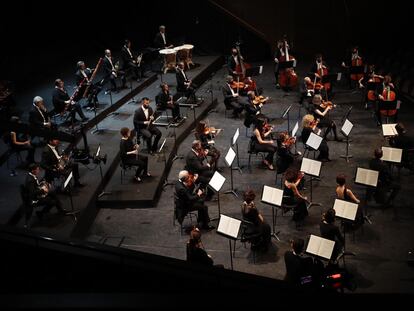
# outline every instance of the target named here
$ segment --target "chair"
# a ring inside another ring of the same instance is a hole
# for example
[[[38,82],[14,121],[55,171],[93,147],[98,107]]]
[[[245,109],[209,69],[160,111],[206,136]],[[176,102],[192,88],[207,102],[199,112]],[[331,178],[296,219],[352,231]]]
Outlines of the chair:
[[[251,155],[253,154],[257,156],[258,155],[260,155],[262,158],[263,161],[265,157],[263,153],[255,150],[254,147],[253,140],[250,140],[248,148],[248,155],[249,153],[248,162],[248,168],[250,172],[251,170]]]
[[[32,202],[30,202],[30,199],[28,195],[28,192],[24,184],[20,184],[20,194],[22,201],[22,207],[24,215],[24,227],[26,228],[30,228],[30,219],[33,212],[36,208],[42,206]]]
[[[312,152],[313,152],[313,159],[316,159],[316,154],[317,150],[313,149],[314,148],[307,146],[304,142],[304,152],[303,156],[304,158]]]
[[[135,167],[132,165],[124,164],[122,160],[121,160],[120,164],[121,170],[121,185],[123,184],[123,180],[124,176],[126,176],[128,170],[131,170]]]
[[[162,107],[159,99],[159,95],[156,95],[155,97],[156,107],[156,111],[159,112],[160,112],[160,114],[157,119],[162,118],[163,118],[163,113],[165,113],[165,117],[168,125],[170,119],[172,119],[172,114],[171,117],[169,116],[168,109],[167,107]],[[155,120],[154,123],[156,122]]]
[[[250,243],[253,257],[253,263],[257,262],[256,261],[257,253],[257,245],[261,245],[261,235],[257,233],[251,234],[253,233],[249,233],[249,229],[255,225],[251,222],[246,220],[242,220],[240,232],[240,237],[239,239],[246,249],[246,243]],[[235,253],[237,238],[234,242],[233,251],[233,255],[235,258]]]
[[[184,222],[188,219],[191,225],[193,224],[193,219],[194,217],[197,222],[198,218],[196,212],[192,211],[189,212],[184,216],[182,221],[180,222],[178,218],[177,209],[177,204],[178,198],[176,194],[174,194],[174,205],[173,222],[173,226],[177,225],[176,224],[176,219],[180,226],[180,233],[182,236],[185,227],[184,224]]]

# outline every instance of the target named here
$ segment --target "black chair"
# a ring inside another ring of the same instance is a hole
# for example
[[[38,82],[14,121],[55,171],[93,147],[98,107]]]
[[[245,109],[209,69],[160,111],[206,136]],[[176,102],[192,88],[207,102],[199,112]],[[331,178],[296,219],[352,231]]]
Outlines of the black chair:
[[[123,179],[127,174],[128,171],[133,169],[135,167],[132,165],[130,165],[123,163],[122,159],[120,162],[121,172],[121,186],[123,183]]]
[[[176,194],[174,194],[174,203],[173,222],[173,226],[177,225],[176,224],[176,220],[179,223],[180,227],[180,234],[182,235],[185,228],[184,223],[188,219],[191,227],[193,224],[193,217],[197,222],[198,218],[197,213],[193,211],[188,212],[183,218],[181,222],[178,218],[177,208],[177,204],[178,198]]]
[[[235,256],[236,243],[238,239],[244,246],[245,249],[248,242],[251,246],[252,255],[254,264],[256,261],[257,255],[258,245],[261,245],[262,241],[262,236],[258,233],[251,233],[254,226],[255,225],[251,222],[246,220],[242,220],[240,232],[240,238],[239,238],[234,241],[233,251],[233,255],[235,258]]]
[[[304,142],[303,146],[304,144],[304,152],[303,156],[304,158],[312,152],[313,154],[313,159],[316,159],[316,152],[318,151],[312,148],[313,147],[307,146]]]
[[[252,139],[251,139],[249,143],[248,150],[249,157],[248,158],[248,168],[250,172],[251,170],[251,158],[252,154],[258,156],[259,154],[262,158],[262,162],[265,158],[265,154],[264,156],[263,152],[262,152],[255,150],[254,145],[254,143]]]
[[[166,117],[167,123],[172,119],[172,114],[171,117],[169,116],[168,109],[167,107],[162,107],[162,106],[159,99],[159,95],[156,95],[155,98],[156,106],[156,110],[158,117],[162,117],[162,116],[164,112]]]

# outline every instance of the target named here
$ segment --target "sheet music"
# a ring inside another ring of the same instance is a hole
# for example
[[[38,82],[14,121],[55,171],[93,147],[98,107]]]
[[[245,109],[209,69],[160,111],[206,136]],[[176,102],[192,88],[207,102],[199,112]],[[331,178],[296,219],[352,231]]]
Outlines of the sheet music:
[[[96,156],[97,158],[99,156],[101,147],[100,144],[97,149]]]
[[[329,260],[331,258],[335,243],[334,241],[326,239],[313,235],[311,235],[310,238],[306,251],[308,253],[318,256],[322,257]]]
[[[361,168],[357,168],[356,179],[355,177],[355,182],[358,183],[365,185],[376,187],[377,185],[378,180],[379,172],[377,171]]]
[[[262,197],[261,201],[266,203],[277,206],[281,206],[283,197],[283,190],[282,190],[264,185],[263,190]]]
[[[311,132],[309,137],[306,143],[306,145],[311,147],[312,148],[316,150],[318,150],[321,143],[323,139],[323,138],[318,135],[314,134],[316,133]]]
[[[161,153],[161,151],[162,151],[167,139],[165,138],[160,148],[159,149],[159,153]]]
[[[71,171],[70,173],[66,180],[65,180],[63,188],[65,189],[71,180],[73,176],[73,174]]]
[[[347,119],[346,119],[341,129],[341,130],[345,136],[349,136],[350,133],[353,127],[353,124]]]
[[[210,181],[209,184],[210,187],[217,192],[219,192],[223,185],[226,179],[225,177],[216,171]]]
[[[295,137],[297,132],[299,128],[299,124],[297,121],[296,123],[292,131],[292,132],[291,136],[294,137]]]
[[[292,107],[292,105],[290,105],[285,111],[282,116],[282,118],[285,118],[286,116],[290,111]]]
[[[335,199],[334,207],[332,208],[336,211],[336,216],[342,218],[354,221],[355,219],[358,207],[358,204],[338,199]]]
[[[238,127],[232,139],[232,145],[235,145],[239,136],[239,129]]]
[[[234,150],[230,147],[229,148],[229,149],[225,157],[225,159],[224,159],[228,167],[232,167],[231,166],[236,156],[236,154]]]
[[[398,124],[383,124],[382,127],[383,132],[383,136],[397,136],[398,134],[397,130],[396,129],[396,125]]]
[[[340,71],[337,76],[337,81],[341,81],[342,75],[342,74]]]
[[[300,171],[312,176],[319,177],[321,168],[322,162],[306,158],[304,158],[303,157]]]
[[[220,218],[217,230],[217,233],[219,233],[232,238],[237,239],[241,223],[241,221],[237,219],[221,214],[220,213]]]
[[[259,71],[260,76],[263,72],[263,66],[258,67],[260,68]]]
[[[403,149],[386,147],[382,147],[383,155],[381,159],[384,161],[397,163],[401,163]]]

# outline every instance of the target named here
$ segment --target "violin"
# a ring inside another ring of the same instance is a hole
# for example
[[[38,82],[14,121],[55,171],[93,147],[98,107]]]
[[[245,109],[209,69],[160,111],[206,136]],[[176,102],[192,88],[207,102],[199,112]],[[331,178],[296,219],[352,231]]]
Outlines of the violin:
[[[231,85],[231,88],[234,89],[243,89],[247,86],[246,85],[244,82],[241,82],[233,81]]]
[[[282,69],[279,74],[279,82],[278,80],[279,85],[283,88],[294,88],[298,83],[298,79],[297,75],[294,70],[294,68],[285,68],[287,69]],[[287,41],[286,43],[286,40],[284,41],[285,51],[284,55],[280,58],[279,62],[286,62],[295,60],[294,56],[289,55]]]
[[[204,134],[207,135],[213,135],[217,134],[220,130],[221,129],[217,129],[214,127],[205,127],[204,130]]]
[[[323,101],[322,99],[322,104],[321,102],[320,106],[325,109],[328,107],[329,107],[333,108],[337,106],[335,105],[330,101]]]
[[[295,145],[296,139],[295,137],[287,137],[283,142],[283,144],[287,147],[291,147],[294,143]]]
[[[254,105],[256,105],[265,104],[269,98],[270,97],[265,97],[261,95],[259,96],[255,96],[255,97],[252,101]]]
[[[309,93],[310,91],[314,93],[316,91],[320,91],[324,86],[320,83],[318,82],[306,81],[306,87]]]

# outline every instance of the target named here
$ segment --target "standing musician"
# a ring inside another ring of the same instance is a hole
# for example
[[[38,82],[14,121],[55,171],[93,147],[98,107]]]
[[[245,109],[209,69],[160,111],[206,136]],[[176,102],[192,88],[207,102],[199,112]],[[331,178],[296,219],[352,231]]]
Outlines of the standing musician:
[[[311,68],[311,73],[312,73],[317,77],[317,81],[315,82],[321,82],[323,76],[328,74],[329,70],[329,68],[326,63],[323,59],[322,54],[317,54],[316,57],[315,61]],[[331,83],[328,82],[323,84],[324,88],[327,93],[327,96],[331,93],[332,89]]]
[[[301,136],[303,144],[305,145],[311,133],[313,132],[317,133],[321,131],[317,127],[318,122],[319,121],[315,120],[314,115],[308,114],[303,117],[302,124],[302,131]],[[328,161],[332,161],[329,158],[329,148],[327,143],[325,139],[323,139],[318,149],[319,151],[319,155],[317,159],[324,162]]]
[[[159,26],[159,31],[155,36],[153,43],[155,48],[161,49],[172,48],[173,46],[174,45],[170,44],[166,37],[166,33],[165,32],[166,28],[164,25],[160,25],[162,26]]]
[[[218,166],[218,161],[221,154],[219,150],[215,147],[213,141],[216,130],[215,128],[211,128],[207,126],[206,122],[200,121],[197,125],[195,131],[195,135],[196,139],[200,141],[202,148],[207,151],[206,156],[211,157],[209,162],[210,166],[217,170]]]
[[[45,107],[43,98],[39,96],[35,96],[33,100],[33,104],[34,108],[33,109],[30,113],[29,119],[29,123],[33,126],[37,128],[44,129],[51,129],[56,127],[56,125],[52,123],[49,114],[46,107]]]
[[[285,41],[281,39],[280,38],[277,42],[274,58],[275,66],[275,71],[276,87],[280,88],[279,81],[279,61],[281,57],[285,55],[285,51],[284,45],[285,47]]]
[[[346,56],[347,61],[343,61],[341,66],[347,69],[348,69],[352,67],[359,67],[363,66],[363,60],[359,52],[359,50],[358,46],[353,46],[355,47],[352,47],[350,55]],[[365,75],[361,72],[362,73],[353,73],[349,72],[349,75],[350,87],[355,87],[356,85],[355,84]],[[349,64],[348,62],[349,59]]]
[[[59,152],[58,148],[60,141],[54,138],[50,138],[48,143],[45,147],[42,154],[41,165],[45,170],[45,180],[50,183],[56,178],[62,176],[66,177],[72,171],[75,183],[75,187],[83,187],[84,185],[80,183],[79,167],[77,163],[70,159],[67,155],[63,155]]]
[[[126,88],[126,81],[125,72],[120,70],[117,67],[120,65],[115,64],[111,54],[111,52],[109,49],[105,50],[105,56],[103,60],[104,79],[105,83],[109,80],[111,84],[112,88],[111,89],[112,92],[118,92],[118,89],[116,84],[116,80],[117,78],[121,78],[122,82],[122,88]]]
[[[255,128],[251,139],[252,149],[257,152],[267,152],[267,155],[263,161],[263,163],[267,166],[269,170],[274,170],[273,163],[274,154],[276,153],[277,149],[275,142],[271,139],[266,139],[271,136],[273,128],[270,124],[268,124],[266,119],[260,117],[255,125]]]
[[[195,90],[196,86],[193,84],[192,80],[188,78],[184,70],[185,67],[184,62],[179,62],[177,67],[176,70],[177,92],[184,93],[185,97],[186,97],[191,101],[195,103],[196,101],[195,94]]]
[[[238,118],[240,113],[242,112],[244,108],[238,101],[239,97],[239,93],[234,91],[232,85],[234,81],[233,76],[228,75],[226,79],[226,85],[222,88],[226,109],[233,109],[233,116],[234,118]]]
[[[98,94],[102,88],[99,83],[95,84],[90,80],[96,68],[92,69],[86,67],[85,63],[82,61],[78,61],[77,66],[78,69],[75,75],[76,77],[76,83],[78,87],[82,84],[79,90],[78,95],[73,99],[78,102],[83,96],[87,87],[89,87],[88,93],[86,95],[88,104],[86,105],[87,109],[95,109],[99,105],[98,98]]]
[[[337,133],[337,128],[335,122],[329,117],[328,112],[334,108],[332,102],[327,101],[323,101],[321,95],[318,94],[313,97],[312,103],[313,101],[313,107],[310,109],[313,114],[315,119],[319,119],[319,128],[327,128],[324,135],[324,139],[327,139],[327,136],[332,129],[336,141],[342,141],[342,139],[338,138]]]
[[[69,96],[67,91],[64,87],[64,81],[60,79],[55,79],[55,86],[52,99],[54,108],[57,113],[62,113],[69,110],[72,121],[73,122],[77,121],[75,116],[77,112],[79,116],[80,116],[83,122],[87,121],[88,119],[84,114],[81,107],[80,107],[79,103],[74,102],[73,98]]]
[[[147,143],[148,151],[151,154],[156,153],[158,147],[158,143],[162,135],[161,131],[157,127],[152,124],[155,118],[153,109],[150,106],[150,102],[149,98],[145,97],[141,101],[141,106],[135,112],[133,121],[134,123],[134,127],[138,134],[143,136]],[[153,143],[151,143],[153,135],[155,137]]]
[[[126,39],[124,45],[121,50],[120,60],[121,64],[121,68],[125,71],[131,68],[133,69],[135,75],[135,79],[139,81],[144,75],[142,63],[142,54],[137,56],[135,55],[131,49],[131,41],[128,39]]]
[[[178,103],[174,101],[173,96],[169,94],[171,93],[169,91],[169,87],[167,83],[163,83],[160,87],[161,89],[160,93],[156,96],[156,101],[157,107],[159,104],[159,108],[163,110],[168,109],[172,110],[172,114],[174,121],[174,122],[178,122],[181,120],[180,107]]]
[[[198,179],[199,183],[203,186],[207,186],[214,173],[212,169],[212,165],[205,161],[208,154],[208,150],[205,150],[202,146],[201,142],[199,140],[195,140],[192,144],[192,148],[186,156],[186,169],[189,173],[198,175]],[[213,193],[207,188],[207,192],[208,198],[212,198],[211,197]]]
[[[237,73],[236,69],[239,65],[240,67],[240,63],[243,59],[241,55],[240,57],[238,50],[236,48],[232,48],[231,56],[228,59],[227,65],[228,69],[229,75],[236,76],[238,75],[238,71]]]
[[[364,75],[358,82],[361,89],[364,88],[366,89],[365,96],[365,109],[369,109],[369,106],[374,107],[378,104],[377,103],[378,95],[381,89],[381,83],[384,79],[384,77],[375,73],[375,66],[370,64],[367,71]]]

